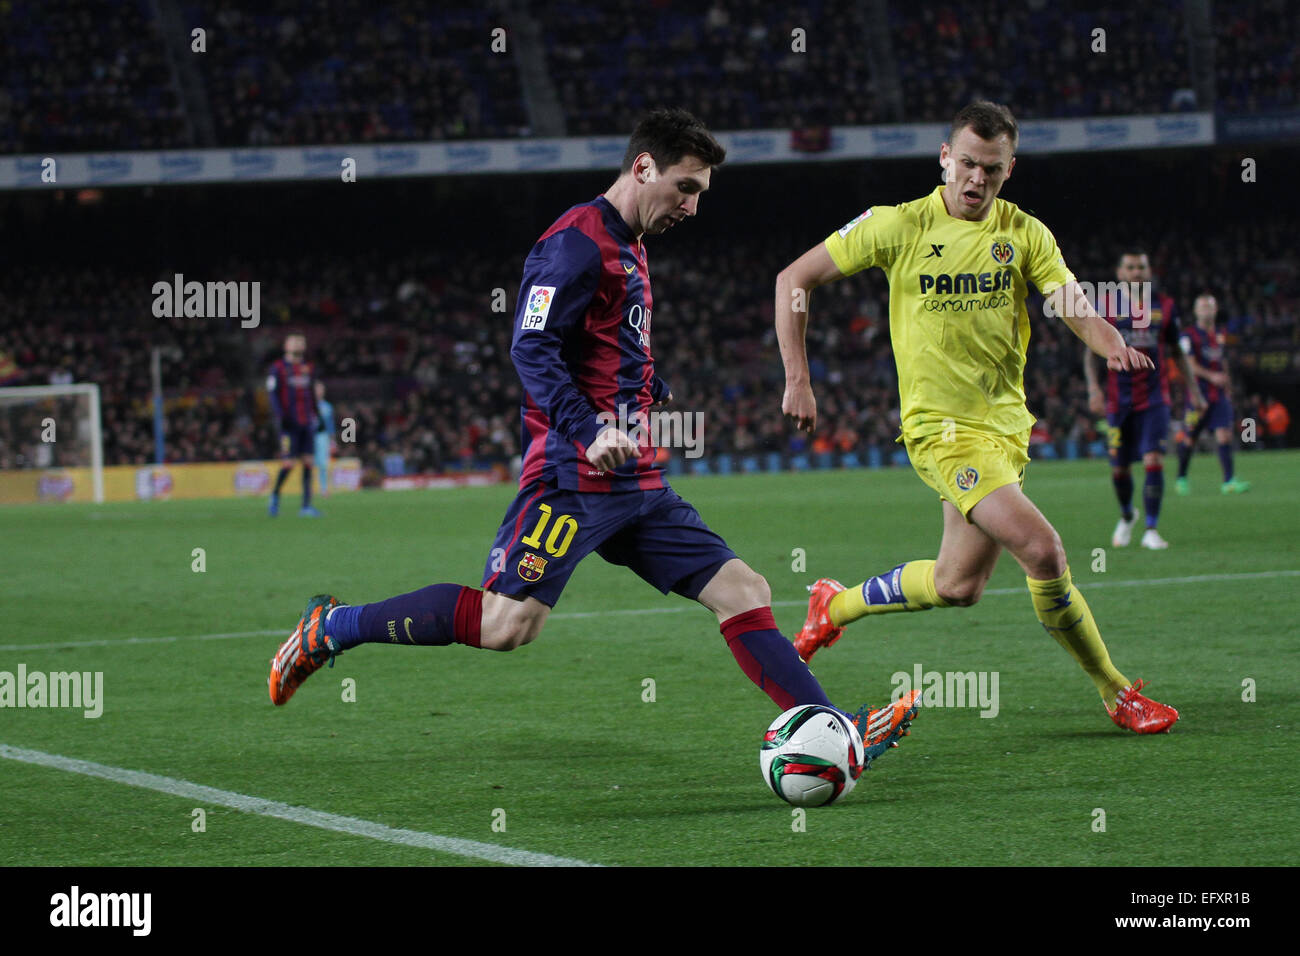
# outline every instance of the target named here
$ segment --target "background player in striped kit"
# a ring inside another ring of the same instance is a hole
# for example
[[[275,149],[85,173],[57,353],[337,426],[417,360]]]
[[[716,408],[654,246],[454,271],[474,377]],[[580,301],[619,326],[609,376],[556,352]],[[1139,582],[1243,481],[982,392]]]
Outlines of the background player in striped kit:
[[[315,436],[322,426],[316,402],[314,367],[305,360],[306,340],[302,334],[290,334],[284,339],[284,356],[273,363],[268,378],[267,385],[272,413],[279,436],[278,449],[282,462],[268,505],[268,513],[273,517],[278,514],[282,487],[293,467],[295,459],[302,464],[302,501],[300,515],[306,517],[319,517],[320,513],[311,505],[313,460],[315,448]]]
[[[1218,307],[1216,297],[1204,292],[1194,302],[1195,324],[1188,328],[1180,338],[1180,347],[1187,358],[1194,376],[1186,382],[1185,432],[1179,435],[1177,493],[1185,496],[1190,490],[1187,474],[1197,439],[1206,428],[1213,429],[1223,476],[1221,492],[1225,494],[1242,493],[1249,489],[1250,483],[1235,479],[1233,453],[1235,420],[1229,392],[1231,381],[1226,362],[1224,335],[1215,326]],[[1197,412],[1190,394],[1198,388],[1207,405],[1204,411]]]
[[[1174,356],[1187,382],[1193,380],[1190,364],[1178,345],[1180,331],[1176,306],[1172,299],[1158,290],[1131,295],[1124,291],[1151,288],[1152,274],[1148,253],[1133,245],[1120,253],[1115,271],[1122,288],[1097,303],[1098,312],[1119,332],[1129,346],[1147,355],[1155,367],[1126,371],[1109,368],[1104,402],[1096,375],[1092,353],[1086,349],[1083,358],[1091,411],[1095,414],[1106,413],[1110,431],[1108,439],[1112,479],[1121,514],[1112,536],[1112,546],[1127,547],[1137,518],[1132,504],[1133,482],[1129,466],[1140,459],[1144,467],[1143,508],[1146,528],[1141,541],[1142,547],[1158,551],[1169,546],[1157,529],[1164,488],[1163,460],[1170,421],[1169,375],[1165,357]],[[1204,409],[1204,399],[1196,389],[1189,392],[1197,409]]]

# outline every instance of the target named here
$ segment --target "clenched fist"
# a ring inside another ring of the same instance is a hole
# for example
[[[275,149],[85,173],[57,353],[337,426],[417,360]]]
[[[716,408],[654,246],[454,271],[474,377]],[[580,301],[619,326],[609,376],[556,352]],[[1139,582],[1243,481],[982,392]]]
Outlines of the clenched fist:
[[[639,447],[624,431],[612,426],[601,431],[586,451],[587,460],[595,467],[603,472],[613,470],[639,454]]]
[[[816,401],[810,384],[796,385],[787,384],[783,397],[782,406],[783,414],[794,422],[796,428],[811,434],[815,429],[817,413]]]

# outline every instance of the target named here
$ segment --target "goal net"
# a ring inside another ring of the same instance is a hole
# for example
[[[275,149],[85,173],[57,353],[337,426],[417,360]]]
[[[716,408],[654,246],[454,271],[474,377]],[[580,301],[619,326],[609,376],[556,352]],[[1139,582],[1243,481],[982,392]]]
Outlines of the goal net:
[[[45,386],[0,388],[0,472],[53,471],[49,481],[57,482],[59,469],[88,469],[94,502],[103,502],[103,457],[99,387],[95,383]],[[47,497],[60,497],[57,493]]]

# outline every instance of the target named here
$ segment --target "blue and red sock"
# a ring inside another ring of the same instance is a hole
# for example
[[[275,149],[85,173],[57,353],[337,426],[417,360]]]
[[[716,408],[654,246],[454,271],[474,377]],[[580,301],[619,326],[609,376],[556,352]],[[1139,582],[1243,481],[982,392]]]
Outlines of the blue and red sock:
[[[1145,469],[1145,481],[1143,493],[1146,528],[1153,528],[1157,526],[1164,485],[1162,465],[1148,465]]]
[[[480,648],[483,591],[454,584],[437,584],[371,604],[338,607],[329,618],[328,634],[344,649],[369,642],[429,646],[445,646],[456,642]]]
[[[729,647],[744,673],[784,711],[800,704],[819,704],[834,707],[805,662],[801,659],[791,643],[778,629],[770,607],[763,607],[738,614],[721,623],[720,629]]]
[[[1218,444],[1218,452],[1223,474],[1223,478],[1224,484],[1233,480],[1234,469],[1233,462],[1233,449],[1230,443]]]
[[[1129,521],[1133,519],[1132,499],[1134,487],[1130,471],[1126,468],[1114,468],[1112,472],[1112,480],[1124,520]]]

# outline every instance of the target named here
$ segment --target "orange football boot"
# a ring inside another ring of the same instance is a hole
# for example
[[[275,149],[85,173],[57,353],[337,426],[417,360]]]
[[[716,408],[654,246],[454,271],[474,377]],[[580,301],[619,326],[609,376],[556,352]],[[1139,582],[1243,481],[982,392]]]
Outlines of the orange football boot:
[[[900,699],[882,708],[871,708],[866,706],[849,717],[862,736],[866,755],[866,769],[870,768],[870,763],[888,749],[898,747],[898,741],[901,737],[909,735],[911,722],[916,716],[920,704],[921,690],[914,689]]]
[[[334,640],[325,634],[325,618],[329,611],[341,603],[335,596],[315,595],[308,603],[293,633],[280,647],[272,659],[268,684],[271,701],[278,706],[285,704],[307,677],[327,662],[332,666],[335,657],[341,652]]]

